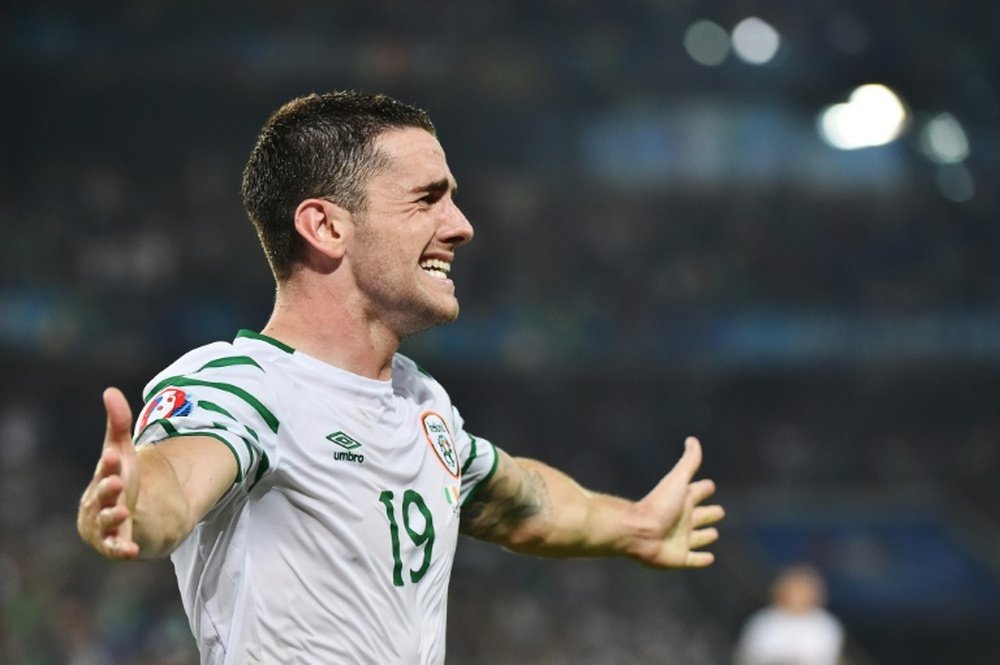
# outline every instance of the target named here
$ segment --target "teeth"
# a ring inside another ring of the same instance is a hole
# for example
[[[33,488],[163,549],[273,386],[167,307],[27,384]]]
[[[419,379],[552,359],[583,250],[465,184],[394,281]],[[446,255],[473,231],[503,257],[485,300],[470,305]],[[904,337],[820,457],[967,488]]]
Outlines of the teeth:
[[[442,279],[446,279],[451,268],[451,264],[442,260],[436,259],[427,259],[420,262],[419,266],[433,276]]]

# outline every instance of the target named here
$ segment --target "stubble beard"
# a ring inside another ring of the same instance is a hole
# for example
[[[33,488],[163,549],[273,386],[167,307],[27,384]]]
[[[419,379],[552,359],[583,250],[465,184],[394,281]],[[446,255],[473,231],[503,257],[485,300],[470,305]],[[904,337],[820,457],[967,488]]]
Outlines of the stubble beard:
[[[460,310],[456,299],[449,307],[443,304],[442,297],[423,292],[416,283],[405,284],[405,280],[401,275],[398,284],[385,277],[386,272],[375,270],[366,295],[370,305],[373,318],[380,319],[398,336],[400,340],[440,325],[452,323],[457,317]]]

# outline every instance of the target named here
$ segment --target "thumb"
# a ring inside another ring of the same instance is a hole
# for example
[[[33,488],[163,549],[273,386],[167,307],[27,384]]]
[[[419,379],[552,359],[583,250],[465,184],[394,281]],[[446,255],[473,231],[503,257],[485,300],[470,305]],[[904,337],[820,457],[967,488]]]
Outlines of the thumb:
[[[685,439],[685,451],[668,475],[673,477],[680,476],[687,482],[691,481],[701,464],[702,460],[702,450],[700,442],[696,437],[690,436]]]
[[[105,444],[131,444],[132,413],[126,398],[118,388],[110,387],[103,392],[103,401],[107,416],[107,426],[105,438]]]
[[[685,441],[685,451],[681,457],[674,466],[657,484],[647,495],[646,499],[655,502],[664,501],[671,502],[676,500],[687,492],[687,488],[701,464],[702,458],[702,452],[699,440],[694,437],[688,437]]]

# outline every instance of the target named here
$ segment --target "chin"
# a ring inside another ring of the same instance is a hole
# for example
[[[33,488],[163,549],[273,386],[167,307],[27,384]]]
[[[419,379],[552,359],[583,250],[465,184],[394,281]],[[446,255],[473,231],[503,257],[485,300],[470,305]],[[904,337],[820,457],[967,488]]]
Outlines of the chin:
[[[410,317],[409,322],[410,324],[401,336],[407,337],[426,330],[442,325],[451,323],[457,319],[459,314],[459,309],[457,301],[450,306],[441,306],[425,309],[421,315]]]
[[[458,300],[453,297],[445,301],[440,301],[436,302],[428,308],[428,317],[434,321],[431,325],[438,325],[450,323],[457,319],[460,309]]]

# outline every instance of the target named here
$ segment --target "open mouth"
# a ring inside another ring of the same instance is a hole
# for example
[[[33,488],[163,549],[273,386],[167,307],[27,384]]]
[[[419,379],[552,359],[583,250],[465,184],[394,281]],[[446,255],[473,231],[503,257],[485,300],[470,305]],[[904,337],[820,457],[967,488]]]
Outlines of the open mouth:
[[[438,259],[425,259],[419,263],[419,266],[426,272],[433,277],[444,280],[449,278],[448,277],[451,267],[451,263]]]

